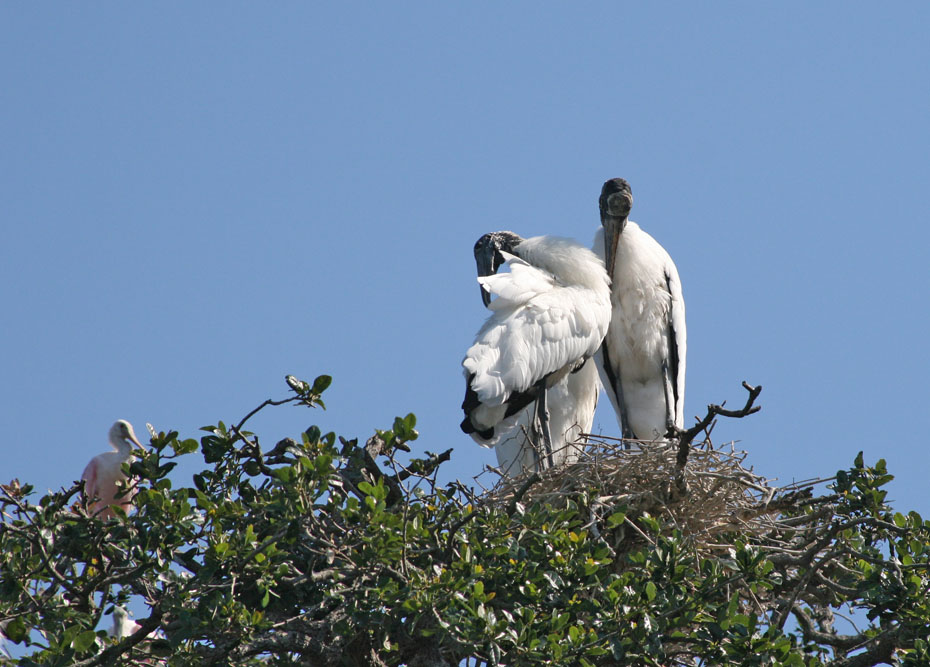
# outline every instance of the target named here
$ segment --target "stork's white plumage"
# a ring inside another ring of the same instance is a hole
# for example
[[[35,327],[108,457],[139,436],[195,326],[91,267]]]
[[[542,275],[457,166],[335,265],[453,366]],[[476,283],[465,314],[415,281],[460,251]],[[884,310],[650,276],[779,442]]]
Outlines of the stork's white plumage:
[[[498,232],[481,238],[475,247],[483,299],[493,312],[479,331],[463,362],[466,377],[465,416],[461,427],[481,445],[498,447],[498,461],[504,471],[514,476],[524,469],[536,469],[543,455],[551,465],[571,459],[569,443],[573,444],[580,432],[590,430],[598,390],[595,368],[585,362],[596,352],[606,332],[610,315],[610,289],[603,263],[592,251],[569,239],[546,236],[524,239],[509,232]],[[540,436],[549,440],[547,452],[539,452]],[[498,267],[506,261],[511,272],[495,274]],[[536,426],[540,419],[548,421],[542,433]]]
[[[629,185],[624,179],[611,179],[604,184],[600,198],[601,228],[595,236],[594,251],[603,257],[612,282],[611,291],[612,315],[609,329],[598,357],[598,366],[604,386],[617,413],[623,437],[649,441],[664,437],[671,427],[683,428],[686,357],[685,308],[678,271],[669,254],[649,235],[628,219],[633,200]]]
[[[133,461],[132,444],[141,448],[130,423],[124,420],[119,420],[114,423],[109,432],[109,445],[116,451],[106,452],[95,456],[87,465],[82,475],[85,485],[85,496],[91,503],[89,507],[91,513],[105,519],[115,516],[111,506],[116,505],[128,511],[134,492],[130,490],[120,497],[116,498],[119,491],[118,483],[127,479],[121,468],[122,464]]]
[[[576,462],[583,450],[583,443],[580,439],[581,434],[590,432],[594,417],[600,386],[595,358],[587,359],[579,370],[569,373],[547,390],[547,406],[549,410],[549,425],[552,441],[552,463],[555,467]],[[539,457],[531,437],[537,406],[534,400],[513,418],[505,420],[495,427],[495,438],[486,442],[476,432],[471,435],[480,445],[494,448],[500,470],[512,478],[524,472],[539,470]]]

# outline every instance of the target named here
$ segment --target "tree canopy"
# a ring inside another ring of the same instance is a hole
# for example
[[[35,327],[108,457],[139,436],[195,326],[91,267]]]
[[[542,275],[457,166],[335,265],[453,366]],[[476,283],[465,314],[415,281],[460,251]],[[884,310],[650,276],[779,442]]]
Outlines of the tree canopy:
[[[264,402],[235,425],[207,425],[198,441],[173,432],[152,434],[151,447],[126,470],[137,489],[132,510],[105,521],[88,513],[80,484],[36,499],[31,485],[14,480],[0,487],[0,625],[20,665],[435,665],[484,664],[869,666],[930,664],[930,523],[914,512],[897,512],[886,503],[885,485],[892,479],[883,461],[867,464],[861,454],[827,483],[770,490],[751,479],[708,442],[691,443],[721,410],[667,451],[646,451],[640,456],[604,447],[573,471],[536,474],[481,492],[460,482],[439,484],[436,474],[453,452],[406,454],[418,434],[412,413],[360,444],[315,426],[267,448],[244,426],[257,411],[286,404],[321,407],[329,376],[307,383],[288,376],[292,397]],[[104,616],[130,604],[139,609],[137,631],[121,639],[108,636]],[[699,529],[685,519],[724,494],[739,483],[741,504],[718,503],[721,512]],[[179,458],[202,456],[203,466],[188,482],[171,475]],[[623,481],[638,476],[635,491]]]

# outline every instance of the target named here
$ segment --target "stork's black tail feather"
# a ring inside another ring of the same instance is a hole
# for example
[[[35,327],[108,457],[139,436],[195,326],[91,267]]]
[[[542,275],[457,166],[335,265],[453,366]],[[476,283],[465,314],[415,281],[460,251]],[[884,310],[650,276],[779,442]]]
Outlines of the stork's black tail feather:
[[[482,404],[476,392],[472,389],[471,384],[474,378],[474,374],[470,374],[467,378],[466,385],[466,391],[462,406],[465,416],[460,425],[462,431],[467,434],[477,433],[483,439],[487,440],[493,437],[494,433],[493,427],[479,432],[471,420],[471,414]],[[510,417],[519,412],[539,397],[540,386],[536,384],[521,392],[512,393],[506,402],[505,418]]]

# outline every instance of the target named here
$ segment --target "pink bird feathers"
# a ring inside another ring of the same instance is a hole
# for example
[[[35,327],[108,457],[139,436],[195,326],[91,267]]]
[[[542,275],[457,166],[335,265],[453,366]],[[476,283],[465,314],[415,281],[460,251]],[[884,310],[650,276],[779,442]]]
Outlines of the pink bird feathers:
[[[114,450],[97,455],[87,465],[82,475],[85,485],[84,492],[89,504],[90,513],[104,519],[114,517],[112,506],[118,506],[127,511],[135,494],[131,488],[118,498],[116,496],[120,493],[119,483],[128,480],[122,470],[122,464],[133,461],[132,448],[133,444],[141,448],[130,423],[124,420],[117,420],[109,431],[109,443]]]

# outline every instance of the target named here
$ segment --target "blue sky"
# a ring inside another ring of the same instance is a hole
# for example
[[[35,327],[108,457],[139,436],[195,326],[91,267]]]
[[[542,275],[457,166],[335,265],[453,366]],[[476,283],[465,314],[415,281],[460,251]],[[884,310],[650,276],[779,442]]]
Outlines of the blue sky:
[[[742,379],[763,386],[760,415],[718,425],[714,441],[739,440],[756,472],[785,482],[831,475],[864,449],[869,462],[884,456],[897,478],[889,488],[897,508],[930,514],[926,485],[930,456],[925,440],[928,309],[927,189],[930,182],[930,5],[914,2],[883,9],[874,3],[454,3],[212,3],[110,4],[3,3],[0,8],[0,199],[3,203],[0,417],[6,441],[0,479],[21,478],[42,490],[70,484],[92,456],[106,449],[106,431],[117,418],[129,419],[142,438],[146,421],[194,437],[204,424],[237,420],[265,398],[287,396],[283,375],[333,375],[325,412],[289,407],[261,414],[251,422],[267,447],[312,425],[362,439],[406,412],[417,413],[421,435],[415,451],[455,449],[444,478],[470,479],[495,458],[460,432],[461,358],[485,316],[475,283],[471,244],[485,232],[508,228],[522,235],[559,234],[589,243],[598,225],[597,199],[602,181],[619,175],[630,181],[636,200],[632,217],[666,247],[680,268],[687,305],[689,346],[686,415],[702,414],[708,402],[743,403]],[[605,398],[594,428],[615,436],[617,425]]]

